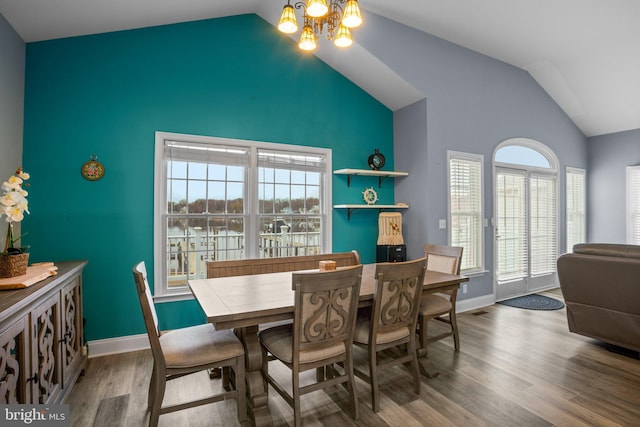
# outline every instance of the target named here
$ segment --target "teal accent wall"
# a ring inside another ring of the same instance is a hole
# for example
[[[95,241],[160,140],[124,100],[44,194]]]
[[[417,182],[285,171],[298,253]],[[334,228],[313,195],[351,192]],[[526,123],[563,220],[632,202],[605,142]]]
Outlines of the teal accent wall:
[[[393,113],[316,57],[300,52],[293,41],[254,14],[27,44],[25,90],[24,167],[32,175],[29,199],[31,214],[24,220],[25,242],[31,245],[31,261],[85,259],[89,261],[84,274],[84,309],[87,341],[145,333],[132,278],[132,265],[145,259],[149,271],[153,271],[153,192],[154,132],[162,131],[332,148],[334,168],[367,168],[367,157],[377,147],[386,155],[388,168],[393,169]],[[334,211],[333,216],[333,251],[359,250],[364,262],[374,262],[377,233],[377,211],[357,211],[348,222],[346,211]],[[195,300],[157,305],[163,330],[203,322],[203,316]],[[345,176],[333,176],[333,203],[361,202],[363,188],[378,184],[375,179],[355,178],[348,189]],[[94,153],[105,166],[105,178],[91,183],[80,175],[80,167]],[[385,181],[379,191],[380,203],[394,202],[393,183]]]

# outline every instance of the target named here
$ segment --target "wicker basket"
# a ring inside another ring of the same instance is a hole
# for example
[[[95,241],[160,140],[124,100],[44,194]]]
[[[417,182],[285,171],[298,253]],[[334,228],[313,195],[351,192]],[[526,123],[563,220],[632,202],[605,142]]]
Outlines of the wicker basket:
[[[29,253],[20,253],[22,254],[0,255],[0,278],[7,278],[24,275],[27,271],[27,267],[28,263]]]

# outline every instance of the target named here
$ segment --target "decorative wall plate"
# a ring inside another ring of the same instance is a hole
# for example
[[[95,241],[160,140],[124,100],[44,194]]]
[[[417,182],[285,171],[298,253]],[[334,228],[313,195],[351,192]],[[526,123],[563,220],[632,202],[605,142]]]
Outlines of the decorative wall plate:
[[[376,203],[378,199],[378,197],[376,192],[372,187],[364,190],[363,195],[364,200],[368,205],[372,205]]]
[[[81,169],[81,172],[84,178],[91,181],[95,181],[100,179],[103,177],[105,170],[103,164],[97,160],[97,156],[91,154],[90,160],[85,163],[84,164]]]

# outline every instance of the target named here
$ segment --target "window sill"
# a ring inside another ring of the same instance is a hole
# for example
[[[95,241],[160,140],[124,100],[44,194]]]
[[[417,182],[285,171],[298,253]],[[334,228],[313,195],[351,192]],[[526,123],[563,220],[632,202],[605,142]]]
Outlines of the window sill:
[[[192,293],[187,289],[185,292],[160,295],[153,297],[154,303],[163,303],[190,300],[194,298]]]
[[[485,274],[490,273],[488,270],[473,270],[475,271],[465,272],[461,272],[461,275],[465,276],[469,278],[484,276]]]

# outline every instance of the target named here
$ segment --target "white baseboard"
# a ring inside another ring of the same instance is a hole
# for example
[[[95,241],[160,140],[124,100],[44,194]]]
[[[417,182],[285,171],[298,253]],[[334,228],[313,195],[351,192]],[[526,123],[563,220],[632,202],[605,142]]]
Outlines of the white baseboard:
[[[493,305],[495,302],[495,297],[493,294],[489,294],[473,298],[461,300],[456,300],[456,312],[459,313],[470,311],[489,306]]]
[[[88,354],[89,358],[98,357],[113,354],[122,353],[141,350],[150,348],[148,337],[146,334],[135,335],[113,338],[99,340],[89,341],[88,344],[89,349]],[[493,294],[462,300],[458,300],[456,304],[456,311],[460,313],[473,310],[492,305],[496,302]]]
[[[88,356],[90,358],[103,356],[107,355],[141,350],[150,348],[150,346],[147,334],[135,335],[91,341],[88,342],[89,349]]]

